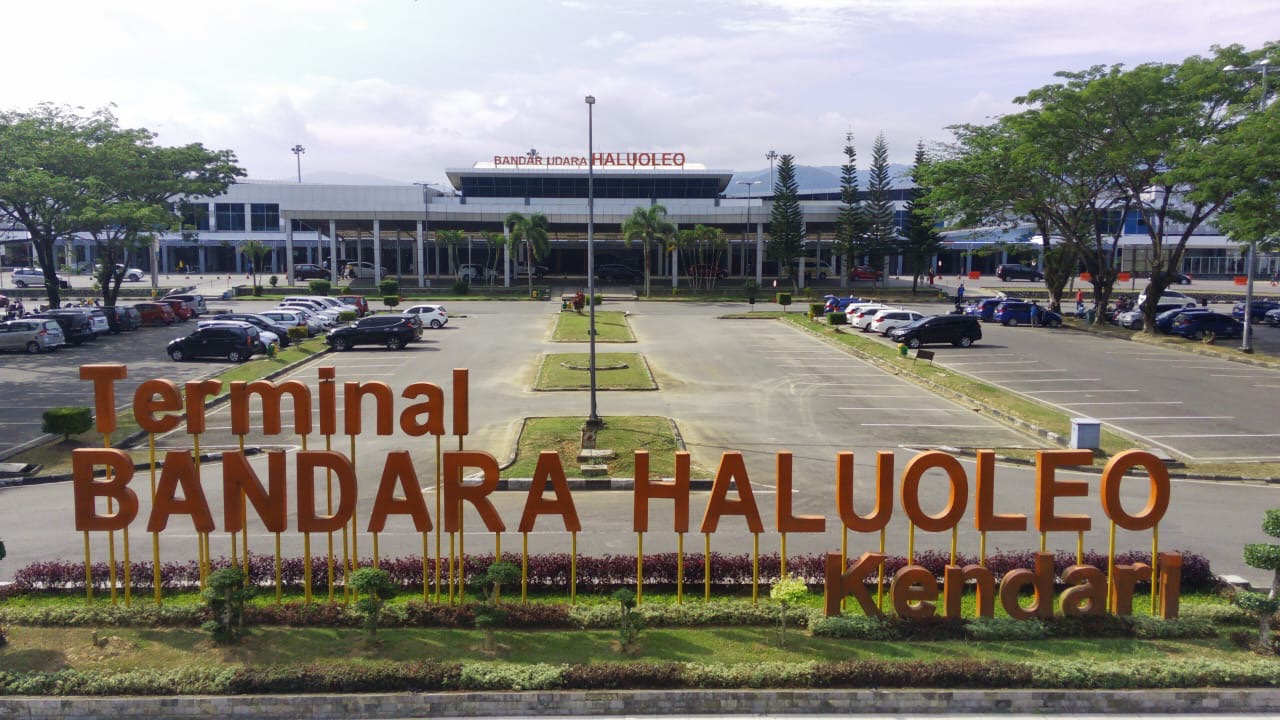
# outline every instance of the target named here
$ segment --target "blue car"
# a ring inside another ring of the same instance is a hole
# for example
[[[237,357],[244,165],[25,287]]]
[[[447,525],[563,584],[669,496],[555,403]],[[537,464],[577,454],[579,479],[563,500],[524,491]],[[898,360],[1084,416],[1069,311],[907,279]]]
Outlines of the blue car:
[[[825,312],[844,312],[849,304],[868,302],[868,300],[852,296],[843,298],[832,296],[826,296]]]
[[[1031,313],[1032,303],[1023,301],[1005,301],[1000,303],[993,314],[993,320],[1007,326],[1016,326],[1020,324],[1031,324]],[[1062,323],[1062,316],[1037,305],[1037,312],[1036,325],[1048,327],[1060,327]]]
[[[1269,300],[1253,300],[1252,305],[1251,317],[1254,322],[1265,321],[1266,314],[1272,310],[1280,309],[1280,302]],[[1234,319],[1244,321],[1244,302],[1238,302],[1234,304],[1231,315]]]
[[[1000,298],[988,298],[972,304],[968,305],[965,310],[965,315],[975,316],[984,322],[991,322],[996,309],[1004,300]]]
[[[1184,313],[1174,320],[1169,333],[1195,340],[1204,339],[1207,335],[1216,338],[1241,338],[1243,334],[1243,326],[1242,322],[1224,314],[1215,312],[1202,312],[1198,313]]]
[[[1183,314],[1192,313],[1198,313],[1211,312],[1206,308],[1192,308],[1178,307],[1159,313],[1155,319],[1155,326],[1158,331],[1165,334],[1169,334],[1172,326],[1176,319]]]

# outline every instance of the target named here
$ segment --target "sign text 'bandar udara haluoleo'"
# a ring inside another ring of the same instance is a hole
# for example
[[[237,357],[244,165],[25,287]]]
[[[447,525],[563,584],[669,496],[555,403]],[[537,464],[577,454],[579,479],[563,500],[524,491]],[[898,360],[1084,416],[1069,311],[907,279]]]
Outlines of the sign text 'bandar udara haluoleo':
[[[397,411],[396,393],[383,382],[338,382],[334,367],[320,367],[317,414],[313,425],[312,390],[302,381],[230,383],[231,433],[249,434],[251,397],[260,402],[263,434],[280,435],[282,397],[290,395],[293,414],[291,433],[358,436],[365,431],[361,414],[372,401],[375,434],[419,437],[468,434],[468,375],[465,369],[453,370],[451,403],[439,384],[411,382],[398,393],[406,404]],[[976,615],[991,617],[997,598],[1012,618],[1052,617],[1056,580],[1052,553],[1039,552],[1033,569],[1014,569],[998,579],[983,565],[946,566],[940,587],[932,571],[910,563],[893,575],[889,593],[896,612],[909,618],[933,615],[940,597],[945,616],[960,617],[962,590],[976,591]],[[1161,616],[1177,616],[1182,556],[1158,552],[1155,571],[1145,563],[1115,566],[1113,542],[1108,572],[1081,563],[1064,570],[1058,606],[1065,615],[1129,613],[1136,583],[1154,581]],[[138,518],[139,501],[131,486],[134,464],[124,451],[107,447],[73,451],[75,525],[82,533],[122,531]],[[332,533],[352,521],[360,485],[351,458],[333,450],[302,450],[294,453],[296,529],[300,533]],[[952,455],[930,450],[914,456],[902,471],[897,496],[912,527],[928,532],[952,531],[963,519],[970,503],[970,482],[963,465]],[[1135,531],[1154,530],[1169,507],[1170,485],[1167,469],[1155,455],[1131,449],[1110,459],[1100,482],[1100,507],[1114,527]],[[265,486],[242,452],[226,452],[222,458],[222,531],[233,533],[243,530],[248,503],[269,532],[287,532],[288,502],[286,453],[270,452]],[[501,533],[508,527],[488,497],[498,487],[499,463],[487,451],[444,451],[441,464],[444,532],[459,532],[462,502],[472,505],[488,532]],[[195,436],[205,432],[205,400],[220,393],[220,381],[191,381],[180,387],[170,380],[152,379],[137,385],[131,405],[140,428],[154,434],[180,428]],[[205,534],[218,528],[190,451],[168,451],[145,525],[148,532],[162,533],[177,516]],[[1034,522],[1037,531],[1082,533],[1091,529],[1091,516],[1056,512],[1056,499],[1088,496],[1088,483],[1056,478],[1055,470],[1092,463],[1089,450],[1042,451],[1037,458]],[[392,516],[405,516],[419,533],[434,528],[409,451],[387,452],[365,530],[380,533]],[[855,510],[852,452],[839,452],[836,459],[835,504],[839,523],[852,534],[883,533],[893,511],[895,485],[893,452],[878,452],[873,509],[862,515]],[[677,453],[673,480],[650,480],[647,452],[636,451],[633,499],[633,531],[647,533],[650,504],[669,501],[675,534],[690,531],[689,455]],[[739,452],[723,453],[698,531],[711,536],[726,516],[740,516],[751,534],[766,532]],[[582,528],[557,452],[543,451],[516,530],[527,534],[541,515],[559,517],[568,532]],[[839,552],[826,555],[826,606],[829,614],[838,614],[842,598],[851,597],[871,616],[881,612],[868,590],[885,558],[882,538],[880,552],[868,552],[849,563]],[[1026,531],[1027,515],[997,513],[994,453],[978,453],[972,495],[974,528],[981,533]],[[776,533],[824,533],[828,518],[792,513],[792,454],[776,454]],[[124,365],[82,365],[81,378],[94,384],[97,430],[107,435],[116,429],[114,383],[127,377]],[[1120,505],[1120,484],[1126,472],[1145,470],[1149,487],[1146,507],[1132,514]],[[943,509],[931,514],[920,506],[920,486],[928,470],[945,476],[951,494]],[[317,509],[317,479],[333,478],[337,501],[324,513]],[[464,474],[479,476],[479,482],[463,482]],[[95,478],[95,470],[105,466],[105,476]]]

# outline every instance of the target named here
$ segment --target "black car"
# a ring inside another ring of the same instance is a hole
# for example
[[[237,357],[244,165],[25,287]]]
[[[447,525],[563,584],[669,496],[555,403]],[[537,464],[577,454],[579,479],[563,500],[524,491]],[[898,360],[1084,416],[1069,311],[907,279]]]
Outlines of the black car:
[[[288,329],[266,317],[249,313],[219,313],[212,319],[219,320],[231,320],[249,323],[259,328],[276,334],[279,338],[280,347],[288,347],[292,341],[288,334]]]
[[[597,278],[602,281],[608,283],[619,283],[628,284],[639,283],[643,281],[643,273],[640,271],[621,264],[605,264],[597,266],[596,271]]]
[[[106,314],[111,332],[116,333],[135,330],[142,326],[141,315],[137,309],[131,306],[107,306],[102,308]]]
[[[294,277],[300,280],[315,279],[330,279],[331,275],[330,271],[319,265],[303,263],[294,265]]]
[[[357,320],[354,324],[332,330],[326,335],[326,342],[336,351],[344,351],[356,345],[383,345],[391,350],[399,350],[416,338],[416,332],[413,322],[414,318],[402,315],[377,315]]]
[[[232,362],[241,362],[250,358],[253,354],[262,352],[264,348],[258,328],[247,325],[228,325],[207,326],[198,329],[186,337],[176,339],[169,343],[167,351],[174,362],[203,357],[223,357]]]
[[[37,313],[34,317],[50,318],[56,321],[61,327],[67,343],[73,346],[78,346],[85,342],[96,339],[97,335],[92,326],[92,321],[86,313],[64,310],[51,310],[41,313]]]
[[[1265,321],[1266,315],[1273,310],[1280,309],[1280,302],[1263,299],[1255,299],[1252,301],[1250,317],[1253,322]],[[1233,306],[1231,316],[1238,320],[1244,321],[1244,302],[1236,302]]]
[[[1033,281],[1038,281],[1043,279],[1043,273],[1032,267],[1026,265],[1016,264],[1003,264],[998,266],[996,273],[997,277],[1002,281],[1007,281],[1017,279],[1023,279]]]
[[[982,338],[981,326],[977,317],[965,315],[943,315],[927,317],[891,331],[890,337],[894,342],[903,343],[913,349],[925,344],[936,343],[948,343],[961,347],[968,347]]]

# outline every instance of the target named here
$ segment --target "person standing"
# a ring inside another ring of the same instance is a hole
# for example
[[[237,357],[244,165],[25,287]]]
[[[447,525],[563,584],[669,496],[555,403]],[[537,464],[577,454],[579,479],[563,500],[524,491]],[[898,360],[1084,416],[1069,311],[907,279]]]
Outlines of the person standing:
[[[1029,307],[1029,320],[1032,327],[1038,326],[1038,321],[1039,309],[1037,304],[1034,300]]]
[[[965,289],[963,283],[960,283],[957,289],[956,294],[956,306],[959,307],[963,304]]]

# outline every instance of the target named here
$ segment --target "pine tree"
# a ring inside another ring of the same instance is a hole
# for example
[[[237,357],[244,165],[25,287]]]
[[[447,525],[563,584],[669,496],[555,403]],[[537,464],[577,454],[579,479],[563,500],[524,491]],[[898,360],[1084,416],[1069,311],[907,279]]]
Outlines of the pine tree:
[[[774,198],[770,221],[767,251],[770,258],[778,263],[780,270],[791,277],[793,289],[796,285],[794,261],[802,252],[805,235],[805,227],[802,212],[798,198],[798,187],[792,155],[784,154],[780,159],[775,185],[773,189]]]
[[[877,137],[873,146],[872,159],[868,181],[868,199],[863,205],[863,213],[866,224],[866,251],[874,256],[877,263],[882,262],[884,256],[895,253],[898,248],[900,238],[895,219],[895,209],[891,194],[891,182],[889,167],[887,143],[882,132]]]
[[[926,166],[928,161],[922,141],[917,146],[911,178],[915,186],[905,208],[905,225],[900,246],[908,272],[913,276],[913,294],[918,286],[920,276],[929,270],[933,256],[943,248],[941,236],[937,230],[933,211],[925,199],[928,195],[930,189],[926,185]]]
[[[841,204],[836,226],[836,241],[833,250],[845,258],[840,287],[847,287],[849,269],[856,264],[855,259],[862,251],[865,245],[866,225],[857,185],[856,152],[853,142],[853,135],[850,131],[846,136],[846,145],[843,150],[847,160],[841,169]]]

